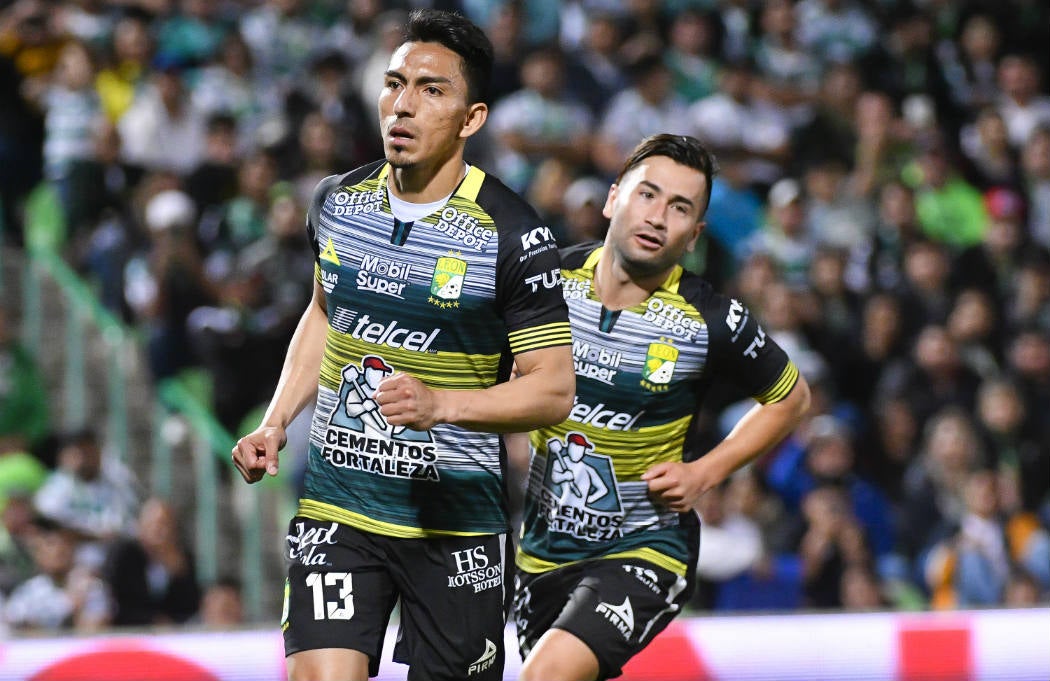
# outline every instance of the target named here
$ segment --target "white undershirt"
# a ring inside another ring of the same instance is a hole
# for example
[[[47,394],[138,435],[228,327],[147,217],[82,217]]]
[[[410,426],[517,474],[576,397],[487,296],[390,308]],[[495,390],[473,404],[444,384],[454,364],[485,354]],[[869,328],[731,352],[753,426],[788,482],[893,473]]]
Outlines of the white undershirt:
[[[436,201],[427,203],[414,203],[405,201],[395,196],[392,192],[388,191],[388,197],[392,213],[399,220],[406,223],[413,222],[430,214],[444,206],[452,195],[453,192]],[[469,173],[470,168],[469,164],[465,164],[465,173]]]

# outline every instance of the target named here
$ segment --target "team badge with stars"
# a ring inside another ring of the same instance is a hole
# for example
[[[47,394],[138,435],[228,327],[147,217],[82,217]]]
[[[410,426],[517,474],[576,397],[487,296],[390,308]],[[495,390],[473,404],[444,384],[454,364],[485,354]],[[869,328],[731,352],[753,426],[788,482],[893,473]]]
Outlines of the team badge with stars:
[[[660,337],[658,341],[649,344],[647,351],[645,362],[642,368],[642,379],[639,383],[646,389],[655,392],[666,391],[671,380],[679,354],[679,350],[673,346],[673,339]]]
[[[435,267],[431,283],[428,302],[443,309],[458,308],[467,269],[467,262],[458,257],[463,255],[459,252],[449,251],[449,255],[438,258]]]

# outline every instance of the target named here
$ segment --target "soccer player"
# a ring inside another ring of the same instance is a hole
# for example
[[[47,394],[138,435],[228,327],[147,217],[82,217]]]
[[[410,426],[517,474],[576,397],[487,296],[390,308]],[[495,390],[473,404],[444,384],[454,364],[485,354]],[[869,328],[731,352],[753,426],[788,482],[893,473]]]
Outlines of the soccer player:
[[[678,613],[692,586],[699,541],[698,516],[692,511],[699,497],[778,442],[797,425],[809,403],[809,389],[795,366],[740,302],[716,293],[709,284],[676,264],[702,231],[715,167],[711,154],[693,137],[659,135],[647,138],[633,150],[608,193],[603,211],[611,223],[604,241],[572,247],[562,252],[563,293],[569,307],[577,385],[576,401],[566,421],[530,433],[531,458],[513,611],[524,661],[521,681],[587,681],[612,678]],[[687,433],[708,389],[723,381],[754,397],[757,403],[723,441],[700,457],[684,450]]]
[[[560,258],[551,233],[527,204],[498,180],[463,161],[464,143],[485,124],[492,46],[480,29],[458,15],[425,9],[410,15],[405,42],[393,53],[378,102],[385,159],[320,182],[307,215],[308,231],[317,255],[314,295],[292,340],[275,394],[259,428],[240,439],[231,454],[248,483],[276,473],[288,423],[316,394],[304,494],[288,534],[289,566],[282,626],[292,681],[362,681],[376,673],[391,609],[401,600],[400,632],[393,659],[409,664],[408,678],[429,680],[501,679],[504,659],[503,638],[509,595],[508,517],[503,476],[504,446],[498,433],[528,430],[562,421],[571,407],[574,388],[567,309],[559,289]],[[507,382],[513,363],[523,378]]]

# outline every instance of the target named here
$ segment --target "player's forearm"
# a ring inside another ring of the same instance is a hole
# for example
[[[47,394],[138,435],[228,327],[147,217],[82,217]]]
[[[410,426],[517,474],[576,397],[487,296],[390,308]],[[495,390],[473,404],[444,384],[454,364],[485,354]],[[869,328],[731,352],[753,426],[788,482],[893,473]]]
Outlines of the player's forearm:
[[[726,438],[701,459],[706,469],[714,472],[716,479],[712,484],[718,484],[734,472],[767,452],[794,430],[809,407],[810,397],[809,386],[801,375],[790,394],[781,401],[769,404],[758,404],[745,414]]]
[[[575,392],[575,379],[570,351],[567,347],[541,350],[552,359],[518,378],[483,390],[467,391],[441,391],[438,398],[445,401],[443,421],[474,430],[493,432],[520,432],[559,423],[567,417],[571,409]]]
[[[300,320],[289,346],[277,387],[262,422],[264,426],[286,427],[316,394],[321,363],[325,346],[327,330],[327,315],[315,298],[310,304]]]

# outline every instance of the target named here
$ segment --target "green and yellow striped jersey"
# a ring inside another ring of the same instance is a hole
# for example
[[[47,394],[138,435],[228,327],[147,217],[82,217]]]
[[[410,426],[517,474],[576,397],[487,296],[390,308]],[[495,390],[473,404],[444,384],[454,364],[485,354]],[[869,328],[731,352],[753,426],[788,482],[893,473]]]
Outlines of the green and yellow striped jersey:
[[[618,557],[642,558],[684,576],[694,563],[699,531],[695,513],[678,514],[652,504],[640,476],[655,463],[683,460],[687,433],[712,382],[729,382],[766,404],[785,398],[798,380],[798,370],[740,302],[715,293],[708,283],[678,267],[644,303],[617,312],[604,308],[594,289],[594,272],[602,251],[601,245],[589,244],[563,250],[563,294],[569,307],[577,385],[576,401],[567,421],[530,434],[532,454],[521,541],[517,558],[518,567],[528,572],[541,572],[581,560]]]
[[[514,353],[570,343],[566,306],[558,288],[560,260],[554,237],[525,202],[495,179],[473,166],[448,201],[428,216],[406,223],[393,217],[387,192],[388,164],[380,161],[342,176],[329,177],[318,186],[308,217],[308,230],[317,255],[316,276],[325,293],[329,327],[320,373],[316,408],[311,428],[307,473],[299,514],[316,519],[338,521],[370,532],[398,537],[485,534],[507,532],[508,520],[503,472],[505,454],[500,436],[444,424],[423,432],[388,425],[371,398],[380,379],[398,370],[413,375],[430,387],[454,390],[482,389],[508,379]]]

